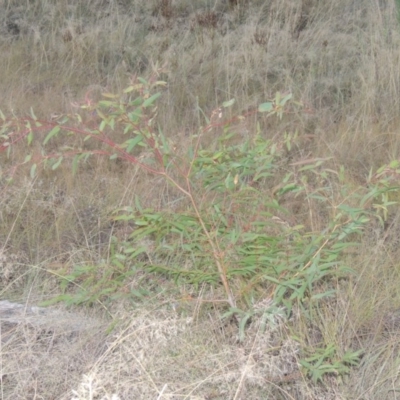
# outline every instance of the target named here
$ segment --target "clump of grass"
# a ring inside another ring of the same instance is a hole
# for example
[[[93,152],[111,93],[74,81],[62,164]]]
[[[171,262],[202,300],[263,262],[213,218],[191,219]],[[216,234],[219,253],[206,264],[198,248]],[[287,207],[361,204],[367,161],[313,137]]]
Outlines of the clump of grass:
[[[364,138],[354,133],[376,123],[380,129],[390,127],[397,117],[396,105],[390,99],[397,98],[397,53],[392,50],[398,47],[398,22],[395,17],[394,4],[383,6],[365,0],[353,6],[344,1],[298,2],[255,2],[232,6],[197,1],[195,6],[182,2],[134,2],[129,4],[112,2],[106,5],[96,0],[85,4],[48,2],[16,6],[4,5],[3,25],[18,26],[19,34],[6,33],[0,44],[7,57],[3,58],[1,82],[4,101],[2,108],[25,111],[35,102],[38,115],[48,117],[48,112],[69,112],[71,102],[83,95],[90,85],[99,84],[112,90],[121,90],[126,82],[126,74],[149,72],[153,63],[168,63],[168,95],[159,106],[165,116],[173,114],[174,118],[164,118],[163,124],[166,130],[177,128],[176,119],[190,126],[199,118],[198,105],[208,113],[227,98],[236,98],[239,110],[254,106],[279,90],[290,88],[315,114],[301,119],[300,125],[311,132],[317,121],[320,128],[332,127],[335,122],[344,122],[352,131],[351,144],[358,143]]]

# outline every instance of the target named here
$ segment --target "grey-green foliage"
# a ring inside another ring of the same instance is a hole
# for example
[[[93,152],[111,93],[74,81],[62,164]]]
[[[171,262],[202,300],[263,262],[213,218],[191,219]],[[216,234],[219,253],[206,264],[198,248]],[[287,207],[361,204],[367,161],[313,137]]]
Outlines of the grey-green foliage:
[[[158,209],[144,208],[139,194],[134,204],[115,211],[112,219],[132,225],[134,230],[125,241],[113,237],[110,243],[108,260],[98,264],[83,263],[64,274],[59,274],[62,294],[52,300],[74,304],[110,301],[123,297],[141,299],[162,289],[145,277],[156,275],[171,278],[180,286],[221,288],[227,304],[223,309],[225,317],[234,315],[239,322],[240,339],[244,337],[246,325],[254,317],[260,317],[263,325],[274,323],[285,314],[289,316],[295,307],[307,318],[320,302],[335,295],[338,279],[345,279],[352,272],[345,262],[344,251],[358,244],[364,228],[373,217],[384,222],[389,208],[394,204],[390,196],[399,189],[392,184],[400,175],[399,161],[394,161],[368,176],[369,186],[349,188],[344,168],[329,165],[329,159],[315,159],[292,163],[288,159],[297,138],[297,133],[286,133],[279,138],[269,139],[258,129],[246,139],[233,134],[231,120],[221,124],[223,132],[211,147],[202,137],[215,127],[211,122],[203,128],[192,146],[178,154],[157,123],[157,88],[166,85],[154,75],[149,81],[139,78],[120,95],[104,94],[105,99],[97,103],[82,105],[82,112],[95,113],[98,117],[97,126],[86,125],[80,114],[66,116],[54,122],[39,121],[34,113],[28,118],[8,118],[0,112],[3,124],[0,149],[9,153],[23,138],[27,139],[28,149],[34,139],[33,132],[47,130],[40,156],[28,154],[22,164],[28,164],[33,178],[42,168],[54,170],[70,158],[73,173],[78,173],[80,165],[95,156],[109,157],[111,163],[116,159],[163,179],[168,186],[182,197],[174,210],[169,203]],[[301,364],[315,383],[328,373],[347,374],[350,366],[358,364],[360,352],[349,351],[342,356],[335,346],[322,344],[320,348],[304,352]],[[290,95],[283,98],[278,93],[275,100],[261,105],[258,111],[281,117],[291,102]],[[285,222],[285,216],[291,217],[293,213],[286,205],[287,196],[300,202],[303,208],[302,217],[293,223]],[[82,139],[75,143],[67,142],[72,135]],[[131,289],[129,283],[133,280],[140,284]],[[234,101],[227,101],[223,106],[231,107]]]
[[[212,147],[202,137],[215,126],[211,123],[202,129],[192,147],[178,154],[157,123],[158,88],[165,86],[154,74],[148,81],[140,77],[119,95],[107,93],[99,103],[82,105],[82,112],[97,113],[98,125],[86,125],[81,115],[66,116],[54,122],[39,121],[32,111],[32,117],[12,120],[1,114],[4,123],[1,134],[3,149],[9,150],[25,137],[30,146],[35,131],[48,131],[40,158],[27,156],[24,163],[31,164],[32,177],[41,167],[55,169],[72,157],[72,171],[78,173],[80,164],[95,156],[109,157],[111,161],[116,159],[160,177],[183,198],[181,205],[173,210],[168,203],[161,209],[144,208],[139,195],[134,205],[115,211],[114,220],[131,224],[135,229],[123,243],[116,238],[111,241],[109,262],[102,265],[79,265],[63,277],[61,287],[65,293],[57,299],[73,303],[101,301],[122,295],[138,297],[145,296],[145,292],[125,292],[126,283],[140,271],[165,275],[174,279],[178,285],[211,286],[218,287],[222,284],[230,308],[245,321],[255,312],[252,308],[259,300],[272,299],[275,307],[283,307],[288,316],[295,304],[307,315],[308,309],[322,299],[335,295],[335,286],[331,279],[345,277],[351,272],[344,261],[343,253],[348,247],[357,245],[364,228],[371,218],[385,218],[391,204],[388,193],[394,190],[391,180],[400,174],[397,161],[385,166],[369,176],[370,186],[351,189],[346,185],[345,171],[329,164],[330,159],[316,159],[298,163],[289,163],[288,159],[297,138],[296,134],[286,133],[279,138],[267,139],[259,129],[246,139],[233,134],[232,119],[219,124],[224,130]],[[258,111],[281,117],[287,107],[296,107],[289,94],[283,97],[278,93],[273,101],[261,105]],[[285,205],[287,197],[292,197],[303,206],[303,218],[289,225],[283,218],[294,213]],[[83,138],[83,147],[65,143],[72,136]],[[230,108],[234,101],[228,101],[222,105]],[[71,293],[71,284],[78,289]],[[14,142],[15,132],[20,133]]]
[[[247,285],[248,291],[241,294],[250,298],[262,287],[280,303],[286,304],[289,313],[294,302],[319,299],[333,294],[331,290],[313,292],[323,279],[344,274],[350,270],[342,263],[340,256],[343,250],[352,245],[348,238],[360,233],[363,225],[368,221],[364,209],[340,206],[341,211],[334,220],[330,221],[322,232],[310,232],[304,225],[282,226],[282,220],[275,214],[289,214],[288,210],[281,206],[279,197],[292,193],[305,199],[305,187],[300,183],[293,182],[292,174],[286,175],[278,198],[267,190],[276,177],[283,174],[285,157],[283,150],[278,150],[272,141],[263,138],[259,135],[252,139],[238,144],[228,145],[232,137],[228,132],[226,137],[220,140],[218,148],[213,151],[201,149],[192,165],[190,179],[192,193],[199,198],[210,199],[199,205],[204,224],[222,252],[228,279],[236,284]],[[143,267],[150,271],[170,275],[178,282],[199,285],[204,283],[219,284],[220,278],[213,262],[212,250],[198,218],[191,209],[177,213],[167,209],[160,211],[145,209],[138,206],[116,218],[135,222],[136,228],[125,248],[132,262],[137,263],[139,244],[146,239],[153,244],[154,262],[145,262]],[[317,196],[311,193],[323,207],[327,208],[330,194],[328,189]],[[190,267],[183,263],[183,259],[190,259]]]
[[[308,355],[307,357],[300,361],[301,366],[306,369],[308,375],[313,381],[315,383],[322,381],[323,377],[328,374],[340,375],[349,374],[351,365],[352,366],[358,365],[361,356],[364,350],[355,351],[349,350],[344,355],[340,356],[338,349],[334,344],[330,344],[323,348],[317,348],[313,355]]]

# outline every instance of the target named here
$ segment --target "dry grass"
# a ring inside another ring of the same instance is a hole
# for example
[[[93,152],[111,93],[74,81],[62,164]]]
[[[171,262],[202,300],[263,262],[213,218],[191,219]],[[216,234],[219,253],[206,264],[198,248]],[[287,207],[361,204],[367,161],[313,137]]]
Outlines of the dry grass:
[[[97,99],[101,92],[123,89],[132,74],[146,75],[158,64],[167,66],[164,78],[169,84],[160,102],[158,121],[182,153],[211,110],[229,98],[236,98],[235,113],[244,112],[273,97],[276,91],[290,91],[306,106],[302,115],[287,115],[279,122],[260,120],[262,131],[270,138],[298,129],[300,138],[294,150],[294,159],[332,157],[333,166],[343,165],[351,173],[347,185],[365,184],[369,170],[398,157],[400,146],[397,129],[400,92],[400,33],[394,2],[360,1],[206,1],[121,1],[105,0],[32,2],[13,0],[0,4],[0,110],[24,116],[32,106],[38,116],[49,120],[54,114],[76,112],[75,104],[86,98]],[[356,253],[348,255],[348,263],[356,272],[347,282],[337,282],[338,297],[321,305],[310,323],[295,312],[289,321],[279,320],[276,327],[261,331],[259,319],[250,322],[244,343],[237,342],[237,325],[220,322],[221,308],[190,288],[177,288],[160,277],[143,274],[132,278],[126,285],[135,289],[148,288],[149,297],[116,301],[111,304],[95,304],[84,312],[98,314],[96,322],[76,333],[65,325],[42,328],[23,321],[4,334],[7,326],[1,315],[0,379],[2,399],[255,399],[394,399],[399,397],[399,326],[395,312],[400,309],[397,212],[384,231],[373,226]],[[136,194],[146,207],[177,206],[176,194],[156,177],[150,177],[131,167],[110,165],[106,160],[95,160],[73,179],[67,165],[54,172],[41,172],[33,183],[24,179],[24,168],[19,169],[14,186],[1,185],[0,214],[0,298],[35,304],[61,293],[56,277],[72,270],[73,266],[88,263],[107,266],[112,236],[125,235],[128,228],[110,222],[112,210],[133,203]],[[299,371],[300,345],[314,348],[331,342],[342,350],[366,348],[361,364],[346,378],[331,376],[321,385],[315,385]],[[236,127],[245,138],[253,133],[257,120],[248,118]],[[25,148],[16,149],[8,162],[1,153],[2,166],[23,162]],[[110,334],[105,328],[113,321],[118,321]],[[107,316],[102,315],[103,305],[110,311]],[[188,292],[200,299],[192,301]]]

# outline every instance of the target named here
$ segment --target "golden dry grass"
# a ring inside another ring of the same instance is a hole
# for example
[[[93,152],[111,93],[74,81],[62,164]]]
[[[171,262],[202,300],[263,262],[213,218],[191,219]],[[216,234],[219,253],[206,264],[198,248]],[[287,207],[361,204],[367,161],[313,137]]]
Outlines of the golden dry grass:
[[[55,114],[77,112],[76,104],[88,98],[97,100],[102,92],[121,91],[133,74],[148,75],[156,65],[166,65],[166,72],[161,78],[169,82],[159,104],[158,120],[165,133],[183,153],[207,115],[224,101],[236,98],[234,113],[242,113],[275,96],[275,91],[289,91],[306,106],[301,114],[285,115],[282,121],[259,120],[264,136],[273,138],[298,129],[300,138],[293,151],[295,160],[317,157],[332,157],[332,168],[341,165],[350,173],[346,184],[350,187],[365,183],[369,170],[398,158],[400,142],[398,138],[400,75],[400,33],[394,2],[337,0],[301,1],[255,0],[251,2],[209,1],[103,1],[7,1],[0,4],[0,108],[4,113],[27,114],[32,106],[39,117],[50,120]],[[123,299],[108,305],[108,316],[101,314],[102,305],[96,304],[84,312],[98,314],[99,326],[72,336],[67,329],[39,328],[23,323],[13,327],[12,338],[2,342],[0,358],[1,399],[118,399],[395,399],[399,392],[398,326],[396,312],[400,308],[397,211],[385,231],[373,226],[355,253],[348,254],[347,262],[356,272],[348,281],[337,281],[338,297],[322,304],[309,324],[295,309],[291,321],[277,321],[277,327],[261,333],[258,319],[251,321],[244,344],[237,341],[237,326],[220,322],[220,304],[208,303],[210,294],[195,293],[192,287],[177,288],[162,278],[146,274],[133,277],[127,284],[133,289],[149,288],[147,299]],[[12,186],[1,185],[0,212],[0,298],[34,305],[59,293],[56,277],[80,264],[107,265],[112,236],[125,235],[128,228],[109,222],[112,210],[131,204],[138,193],[146,207],[177,206],[177,195],[158,178],[149,176],[134,167],[114,166],[99,158],[73,178],[67,165],[54,172],[41,172],[32,184],[21,167]],[[299,345],[314,347],[331,342],[341,349],[366,348],[361,364],[345,377],[330,376],[324,386],[312,384],[298,369]],[[26,150],[23,146],[16,148],[8,162],[1,153],[2,168],[23,161]],[[236,127],[244,138],[254,133],[256,120],[250,117]],[[116,328],[105,331],[111,320],[117,321]],[[216,131],[206,140],[212,145]]]

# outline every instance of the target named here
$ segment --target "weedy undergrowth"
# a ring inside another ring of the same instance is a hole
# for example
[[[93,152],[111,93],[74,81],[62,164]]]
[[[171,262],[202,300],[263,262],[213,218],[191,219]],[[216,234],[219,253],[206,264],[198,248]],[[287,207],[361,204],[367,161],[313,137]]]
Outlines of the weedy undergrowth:
[[[239,116],[224,120],[221,110],[233,106],[234,100],[227,101],[206,120],[206,125],[193,135],[191,147],[177,150],[157,122],[157,102],[166,83],[158,80],[158,72],[146,80],[142,78],[132,79],[131,85],[120,94],[105,93],[102,100],[93,104],[89,101],[81,106],[80,114],[63,116],[52,122],[38,120],[34,114],[27,118],[9,118],[0,113],[2,121],[0,150],[10,153],[25,138],[29,148],[38,132],[46,132],[41,153],[28,152],[24,161],[2,173],[10,178],[18,166],[29,165],[32,179],[40,168],[55,170],[64,162],[69,162],[74,173],[91,158],[100,156],[141,168],[143,174],[157,175],[176,191],[176,207],[145,208],[139,194],[134,202],[116,210],[112,217],[116,221],[124,221],[133,227],[132,233],[122,242],[113,237],[110,249],[110,266],[81,265],[61,278],[61,287],[66,292],[53,300],[71,303],[82,303],[118,297],[127,280],[141,270],[170,277],[179,285],[190,284],[200,288],[206,285],[223,288],[226,303],[225,316],[234,315],[239,319],[240,334],[243,338],[246,322],[258,314],[265,323],[274,323],[274,316],[290,315],[294,306],[306,314],[323,299],[335,296],[336,285],[330,283],[346,278],[352,271],[344,262],[343,252],[357,245],[364,228],[373,219],[384,220],[391,204],[389,193],[398,189],[392,185],[391,178],[399,173],[398,164],[392,163],[371,174],[367,186],[350,189],[346,183],[346,170],[332,166],[329,159],[310,159],[297,162],[290,162],[291,151],[297,140],[297,132],[287,133],[280,138],[269,139],[259,128],[245,139],[235,134],[231,124],[246,116]],[[287,110],[296,110],[300,106],[287,95],[277,94],[274,100],[261,104],[256,112],[281,118]],[[323,371],[320,367],[326,353],[306,358],[303,363],[315,380],[334,369],[339,373],[347,371],[346,358]],[[297,213],[285,206],[288,198],[296,200],[301,206]],[[211,147],[204,137],[215,129],[219,131]],[[96,122],[86,123],[81,114],[96,115]],[[77,292],[69,293],[67,289],[74,281],[79,283]],[[145,291],[131,292],[132,296],[146,296]],[[359,354],[349,353],[351,365]]]

